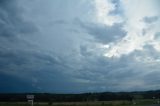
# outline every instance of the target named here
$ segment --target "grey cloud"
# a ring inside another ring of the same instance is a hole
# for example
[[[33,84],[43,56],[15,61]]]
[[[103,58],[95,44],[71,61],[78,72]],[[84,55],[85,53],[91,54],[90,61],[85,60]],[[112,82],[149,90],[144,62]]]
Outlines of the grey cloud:
[[[86,57],[87,56],[91,56],[93,54],[86,49],[89,49],[85,46],[81,45],[80,48],[80,54]]]
[[[158,51],[156,51],[154,47],[151,45],[148,45],[144,46],[144,52],[141,52],[140,56],[141,55],[147,55],[152,58],[156,60],[157,59],[159,59],[160,55]]]
[[[79,24],[86,32],[94,37],[96,41],[103,43],[107,43],[115,41],[125,36],[126,34],[126,32],[122,29],[123,25],[124,24],[115,24],[112,26],[107,26],[95,24],[85,23],[79,21]]]
[[[85,3],[85,7],[81,8],[81,2],[72,0],[65,2],[58,0],[50,1],[52,0],[44,1],[35,0],[34,2],[22,1],[1,0],[0,13],[0,23],[1,27],[0,32],[0,79],[4,80],[11,78],[10,82],[3,82],[0,80],[0,84],[5,83],[7,86],[0,87],[1,92],[13,82],[14,83],[24,84],[25,88],[21,88],[20,91],[29,91],[33,89],[40,92],[57,92],[64,93],[68,92],[75,93],[79,92],[104,91],[111,91],[130,90],[145,89],[146,86],[150,86],[150,90],[152,87],[152,82],[158,82],[159,80],[152,79],[156,73],[152,73],[148,70],[157,71],[159,67],[147,64],[135,61],[135,56],[141,56],[148,55],[155,59],[160,55],[149,47],[144,47],[148,54],[145,54],[146,52],[135,51],[133,54],[125,55],[118,59],[116,58],[108,58],[103,56],[104,50],[95,46],[97,43],[104,44],[117,40],[125,36],[126,32],[122,30],[123,23],[115,25],[111,27],[92,23],[84,18],[82,18],[84,14],[88,9],[89,5]],[[17,84],[9,87],[8,91],[14,91],[19,90]],[[145,82],[143,88],[134,83],[140,81]],[[7,40],[11,38],[15,41],[13,43]],[[112,14],[116,14],[117,10]],[[155,78],[159,78],[157,74]],[[154,83],[155,87],[158,83]],[[151,81],[148,84],[147,81]],[[115,0],[112,1],[116,3]]]
[[[154,37],[156,39],[154,40],[159,40],[160,38],[160,32],[157,32]]]
[[[73,49],[74,49],[69,42],[72,37],[68,39],[70,33],[64,28],[69,26],[65,24],[65,21],[55,20],[57,21],[49,20],[49,21],[45,19],[48,18],[48,14],[43,17],[42,16],[38,22],[34,20],[35,18],[33,14],[27,15],[23,11],[26,7],[23,8],[18,6],[19,1],[15,2],[11,2],[7,1],[9,2],[4,2],[3,7],[0,8],[0,12],[1,24],[2,28],[0,31],[1,35],[0,58],[0,63],[1,69],[0,73],[5,73],[7,78],[8,76],[13,75],[16,83],[16,78],[24,81],[24,85],[26,80],[29,84],[28,88],[33,88],[32,85],[44,91],[49,92],[63,92],[68,91],[72,92],[72,90],[80,89],[79,87],[71,88],[73,86],[77,84],[70,79],[70,75],[68,73],[73,72],[68,65],[67,61],[73,61],[69,57],[63,58],[66,56],[60,58],[56,55],[60,55],[59,53],[68,54],[69,51],[67,47],[65,50],[64,43]],[[49,22],[53,22],[53,24],[61,24],[63,27],[51,26]],[[12,86],[13,87],[7,90],[13,92],[15,91],[12,89],[18,89],[19,86]],[[35,28],[41,26],[42,26],[40,31]],[[37,17],[41,16],[43,13],[38,13]],[[56,54],[52,52],[60,50],[60,51]],[[34,21],[32,22],[29,17],[33,18]],[[10,39],[14,40],[16,42],[10,42]],[[46,22],[48,26],[44,27],[43,25],[46,25]],[[10,82],[4,82],[9,85]],[[65,86],[70,85],[69,88]],[[25,91],[27,89],[21,88]],[[47,45],[44,47],[44,43]],[[72,66],[73,64],[68,63]],[[47,42],[44,40],[47,39]],[[68,36],[64,38],[64,36]],[[34,81],[31,79],[35,79]],[[61,13],[60,18],[62,14]]]
[[[123,9],[122,11],[120,0],[111,0],[111,1],[114,5],[115,6],[115,10],[111,11],[109,14],[114,16],[115,15],[120,15],[120,17],[123,13]]]
[[[46,66],[44,65],[51,65],[49,64],[55,65],[53,64],[58,64],[54,58],[52,57],[48,57],[48,55],[40,54],[35,52],[21,51],[15,50],[17,51],[12,50],[10,51],[4,50],[6,51],[0,51],[0,62],[2,66],[1,67],[1,71],[12,71],[12,70],[14,71],[26,73],[29,71],[36,70],[34,71],[41,69],[40,65],[41,66],[42,65]],[[29,69],[28,71],[25,69]],[[40,66],[38,67],[39,64]]]
[[[53,25],[58,25],[69,24],[66,20],[55,20],[57,21],[53,21],[52,24]]]
[[[157,83],[160,81],[159,76],[160,72],[156,71],[157,72],[152,72],[147,75],[144,79],[145,79],[146,83],[149,83],[150,85],[154,84],[155,85],[159,85]]]
[[[145,17],[144,20],[146,23],[151,23],[155,22],[160,18],[157,16],[153,16],[155,17]]]
[[[0,24],[1,28],[0,31],[0,36],[4,37],[11,38],[19,36],[25,34],[33,32],[35,32],[35,30],[37,30],[33,24],[24,20],[23,21],[22,15],[23,11],[22,7],[19,6],[17,1],[15,0],[16,1],[8,0],[2,0],[0,4]]]
[[[4,50],[6,51],[0,51],[0,65],[1,69],[0,73],[5,73],[6,77],[4,78],[9,78],[6,76],[14,76],[13,81],[8,82],[4,82],[6,86],[0,87],[2,93],[3,91],[2,89],[6,87],[8,85],[13,82],[15,83],[18,79],[22,81],[20,82],[16,82],[22,84],[23,82],[24,88],[22,86],[20,91],[17,85],[11,85],[11,88],[6,89],[11,92],[15,92],[16,88],[18,92],[24,92],[26,89],[26,91],[35,90],[38,92],[64,92],[68,90],[68,93],[71,88],[69,87],[67,90],[67,84],[73,85],[72,82],[69,77],[64,74],[65,73],[64,70],[69,70],[64,64],[62,60],[62,62],[56,59],[60,58],[59,57],[42,53],[39,53],[35,51],[10,51]],[[33,81],[32,78],[36,79],[36,82]],[[66,88],[66,90],[64,89],[60,89],[62,88]],[[27,88],[24,87],[26,87],[27,85]]]
[[[145,55],[149,56],[153,56],[154,59],[157,59],[159,56],[159,54],[154,51],[151,50],[152,49],[147,49],[145,50],[149,50],[155,53],[146,54],[144,54],[148,52],[135,51],[135,52],[131,54],[126,56],[122,56],[121,58],[117,59],[109,59],[101,57],[85,55],[85,62],[82,69],[79,72],[82,74],[79,74],[78,78],[83,79],[91,83],[86,83],[91,86],[92,86],[92,90],[95,91],[97,90],[96,86],[99,86],[99,91],[100,89],[100,87],[105,88],[105,90],[110,90],[119,91],[119,90],[123,91],[144,90],[149,90],[154,88],[153,86],[153,84],[149,83],[150,81],[153,82],[157,80],[155,77],[155,79],[151,79],[153,78],[155,73],[150,74],[152,73],[149,72],[153,72],[158,71],[159,67],[155,64],[145,63],[142,62],[143,60],[140,62],[135,59],[136,56],[145,56]],[[158,83],[155,83],[154,86],[157,86],[158,88]],[[149,75],[152,78],[148,78]],[[104,91],[103,89],[100,90]],[[159,76],[158,74],[157,77]],[[153,67],[154,65],[154,69]]]
[[[40,91],[38,88],[31,86],[31,84],[22,78],[19,78],[12,75],[8,75],[4,73],[0,73],[0,81],[1,79],[0,83],[1,87],[0,85],[0,92],[2,93],[6,93],[10,92],[8,93],[18,92],[16,93],[28,91],[29,92],[36,92]]]

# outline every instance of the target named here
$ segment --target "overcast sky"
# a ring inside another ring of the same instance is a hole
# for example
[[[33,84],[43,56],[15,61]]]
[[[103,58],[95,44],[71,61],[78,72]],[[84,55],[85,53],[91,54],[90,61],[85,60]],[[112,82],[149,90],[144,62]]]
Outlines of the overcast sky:
[[[160,11],[160,1],[158,0],[0,0],[0,92],[41,92],[64,93],[100,92],[109,91],[132,91],[153,90],[160,89]]]

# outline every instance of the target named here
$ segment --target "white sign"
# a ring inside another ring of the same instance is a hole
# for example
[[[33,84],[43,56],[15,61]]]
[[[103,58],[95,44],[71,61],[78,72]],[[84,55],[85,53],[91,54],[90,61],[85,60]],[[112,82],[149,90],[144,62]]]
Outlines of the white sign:
[[[32,104],[30,105],[33,106],[34,102],[33,104],[34,100],[32,99],[34,99],[34,95],[26,95],[27,100],[28,98],[28,103]]]
[[[32,105],[30,106],[33,106],[33,100],[28,100],[28,103]]]
[[[26,98],[31,100],[34,99],[34,95],[27,95]]]

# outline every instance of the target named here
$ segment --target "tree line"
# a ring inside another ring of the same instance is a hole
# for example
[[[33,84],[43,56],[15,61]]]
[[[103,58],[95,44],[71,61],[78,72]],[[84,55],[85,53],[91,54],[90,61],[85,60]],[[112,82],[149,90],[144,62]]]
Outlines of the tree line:
[[[160,90],[156,90],[158,91],[150,91],[132,92],[111,92],[95,93],[91,93],[73,94],[62,94],[44,93],[1,93],[0,96],[0,102],[22,102],[27,101],[26,95],[31,95],[31,94],[35,96],[34,101],[39,102],[77,102],[94,101],[106,101],[121,100],[125,100],[132,101],[134,99],[148,99],[159,98],[160,94]]]

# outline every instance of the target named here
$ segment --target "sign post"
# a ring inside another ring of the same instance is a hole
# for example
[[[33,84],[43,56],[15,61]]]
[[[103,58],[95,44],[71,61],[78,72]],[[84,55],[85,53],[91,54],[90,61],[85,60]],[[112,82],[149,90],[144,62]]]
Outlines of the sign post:
[[[28,101],[28,103],[32,104],[30,105],[33,106],[34,102],[34,95],[26,95],[26,97]]]

